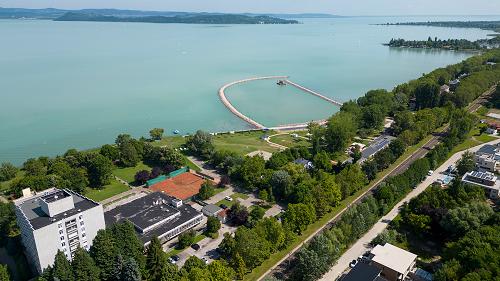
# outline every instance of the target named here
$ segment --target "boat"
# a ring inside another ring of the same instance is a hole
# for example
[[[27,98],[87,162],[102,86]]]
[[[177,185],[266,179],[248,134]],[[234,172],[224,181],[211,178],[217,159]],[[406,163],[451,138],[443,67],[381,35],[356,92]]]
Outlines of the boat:
[[[287,84],[283,81],[283,80],[279,80],[276,84],[280,86],[283,86]]]
[[[179,130],[174,130],[173,133],[175,134],[179,134],[180,133]]]

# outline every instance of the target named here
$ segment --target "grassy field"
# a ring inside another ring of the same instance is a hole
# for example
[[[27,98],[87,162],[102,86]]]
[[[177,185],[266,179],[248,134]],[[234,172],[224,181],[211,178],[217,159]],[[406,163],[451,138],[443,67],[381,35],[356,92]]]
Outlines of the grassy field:
[[[118,168],[114,170],[113,169],[113,174],[123,180],[129,183],[130,184],[134,183],[135,179],[134,180],[135,175],[138,171],[145,170],[151,171],[151,167],[148,166],[142,162],[140,162],[134,167],[122,168]]]
[[[152,145],[155,146],[168,146],[173,148],[177,148],[181,147],[181,145],[185,143],[185,138],[182,136],[169,136],[162,138],[162,140],[153,142]]]
[[[469,134],[467,139],[463,142],[454,147],[452,151],[449,153],[449,157],[457,152],[462,151],[481,144],[484,143],[492,141],[496,139],[496,137],[486,134],[487,133],[480,134],[480,131],[478,127],[474,128]]]
[[[291,147],[304,146],[308,147],[310,146],[310,142],[302,137],[294,138],[289,134],[285,134],[283,135],[278,135],[270,138],[270,141],[287,147]]]
[[[213,142],[216,148],[222,150],[222,149],[235,152],[241,155],[245,155],[256,150],[262,150],[270,152],[275,152],[278,150],[270,146],[265,141],[260,139],[265,133],[260,131],[254,131],[250,132],[246,132],[231,134],[225,134],[214,136]],[[268,132],[269,135],[273,134],[273,132]]]
[[[113,196],[129,190],[129,187],[128,187],[114,179],[112,179],[110,184],[105,186],[104,188],[100,190],[92,189],[88,188],[85,194],[85,196],[95,201],[99,202],[104,200]]]

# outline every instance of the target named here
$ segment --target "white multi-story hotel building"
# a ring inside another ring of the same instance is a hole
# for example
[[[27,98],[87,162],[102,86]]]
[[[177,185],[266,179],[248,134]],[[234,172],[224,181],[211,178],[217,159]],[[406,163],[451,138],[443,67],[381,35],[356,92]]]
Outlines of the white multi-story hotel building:
[[[105,223],[103,209],[101,205],[85,197],[68,190],[51,189],[36,195],[22,198],[15,201],[17,221],[21,232],[22,240],[27,258],[34,268],[40,273],[47,267],[53,264],[56,253],[59,250],[66,254],[66,256],[70,261],[74,252],[79,246],[88,250],[98,230],[105,228]]]

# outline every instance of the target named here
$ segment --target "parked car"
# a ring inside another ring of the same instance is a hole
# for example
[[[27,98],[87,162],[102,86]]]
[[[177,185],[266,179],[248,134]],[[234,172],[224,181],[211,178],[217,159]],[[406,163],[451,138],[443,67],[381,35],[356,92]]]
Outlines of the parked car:
[[[195,243],[196,244],[191,245],[191,249],[192,248],[196,251],[197,251],[201,248],[199,244]]]
[[[220,204],[219,207],[222,209],[227,209],[228,207],[228,206],[224,204]]]
[[[233,201],[233,198],[229,196],[226,196],[225,199],[230,202]]]
[[[207,266],[209,262],[208,262],[207,258],[203,257],[201,259]]]
[[[352,268],[353,268],[357,265],[358,261],[356,260],[352,260],[350,264],[348,265]]]
[[[175,255],[171,257],[167,260],[170,262],[170,263],[175,265],[179,260],[180,259],[179,256]]]
[[[427,175],[430,176],[435,172],[433,170],[429,170]]]

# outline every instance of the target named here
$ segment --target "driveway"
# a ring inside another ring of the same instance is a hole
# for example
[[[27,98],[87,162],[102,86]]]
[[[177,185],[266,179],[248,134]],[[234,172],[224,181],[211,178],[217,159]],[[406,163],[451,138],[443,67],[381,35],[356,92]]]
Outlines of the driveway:
[[[345,252],[339,259],[336,265],[335,265],[319,280],[328,281],[335,280],[341,276],[345,270],[349,267],[349,263],[370,249],[369,243],[379,234],[388,227],[388,224],[398,215],[400,207],[411,199],[417,196],[436,180],[442,177],[442,173],[451,165],[457,162],[466,151],[462,151],[451,156],[446,162],[436,169],[436,171],[432,175],[428,177],[413,190],[391,210],[388,214],[384,216],[362,237]],[[477,146],[470,149],[467,151],[475,152],[481,147],[486,144],[496,144],[500,142],[500,140],[494,140],[494,141]]]

